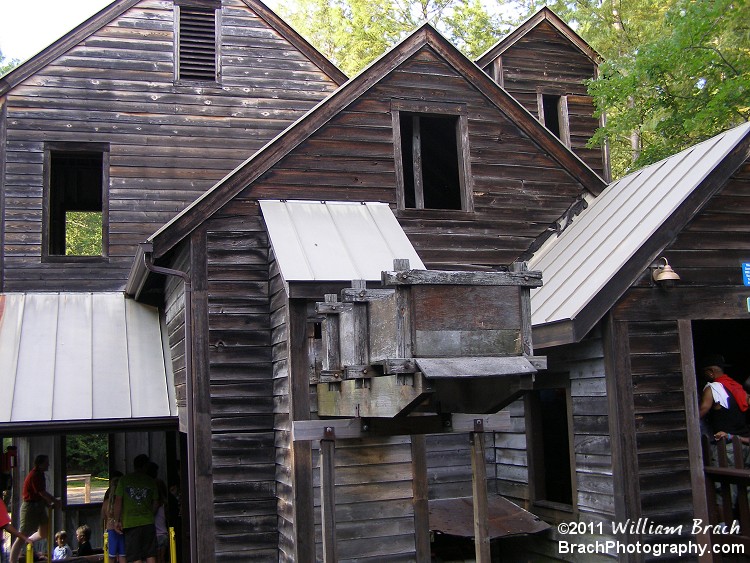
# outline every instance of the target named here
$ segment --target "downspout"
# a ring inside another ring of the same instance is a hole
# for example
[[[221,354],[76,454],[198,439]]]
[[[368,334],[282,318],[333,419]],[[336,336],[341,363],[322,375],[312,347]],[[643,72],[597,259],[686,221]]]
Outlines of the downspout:
[[[189,274],[179,270],[155,266],[152,261],[152,248],[148,243],[144,243],[140,246],[144,252],[144,265],[149,272],[169,276],[173,276],[181,278],[184,284],[185,306],[185,341],[184,345],[185,365],[187,425],[188,487],[189,523],[190,551],[190,561],[195,563],[197,552],[195,488],[196,479],[195,472],[194,416],[193,407],[193,371],[191,310],[192,300],[192,286]]]

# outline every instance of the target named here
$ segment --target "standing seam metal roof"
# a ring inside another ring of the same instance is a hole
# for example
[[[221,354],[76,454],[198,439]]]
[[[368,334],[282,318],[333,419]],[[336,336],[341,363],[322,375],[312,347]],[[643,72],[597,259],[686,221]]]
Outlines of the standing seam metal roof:
[[[661,161],[646,167],[611,184],[595,199],[589,201],[589,205],[561,235],[542,246],[529,262],[530,269],[543,271],[544,286],[532,291],[532,324],[535,326],[574,318],[617,273],[643,244],[647,241],[714,169],[750,131],[750,123],[746,123]]]

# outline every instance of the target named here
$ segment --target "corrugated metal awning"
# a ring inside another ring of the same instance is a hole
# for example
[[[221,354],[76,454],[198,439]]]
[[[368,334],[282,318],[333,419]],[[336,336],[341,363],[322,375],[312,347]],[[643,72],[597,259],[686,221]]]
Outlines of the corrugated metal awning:
[[[411,269],[425,269],[424,265],[387,203],[371,202],[331,202],[262,200],[260,204],[276,259],[285,281],[348,281],[358,279],[380,281],[382,271],[392,271],[394,259],[409,259]]]
[[[0,423],[52,423],[66,421],[130,420],[172,417],[177,416],[171,365],[158,310],[127,298],[121,293],[8,293],[0,296]]]

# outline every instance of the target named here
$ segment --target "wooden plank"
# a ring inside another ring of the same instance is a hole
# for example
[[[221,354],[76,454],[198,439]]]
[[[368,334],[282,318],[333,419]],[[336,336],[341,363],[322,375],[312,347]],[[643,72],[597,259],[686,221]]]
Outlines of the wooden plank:
[[[416,557],[417,563],[427,563],[431,562],[430,540],[429,507],[428,500],[429,496],[428,487],[425,437],[421,435],[411,435],[412,479]]]
[[[477,563],[490,563],[490,542],[488,524],[487,478],[486,474],[484,440],[484,432],[479,425],[477,429],[470,433],[471,449],[472,481],[473,512],[474,518],[474,535],[476,559]]]
[[[338,562],[336,542],[336,527],[335,508],[336,504],[335,493],[335,447],[334,432],[332,426],[327,432],[327,437],[320,441],[321,459],[320,467],[321,495],[321,513],[323,548],[323,563],[334,563]]]
[[[520,273],[510,272],[473,272],[413,270],[393,272],[383,272],[382,283],[388,286],[413,285],[456,285],[517,286],[538,287],[542,286],[541,272],[535,271],[528,271]]]
[[[692,325],[690,320],[678,320],[678,326],[680,341],[681,370],[683,379],[683,389],[685,404],[685,419],[688,427],[687,432],[688,447],[690,455],[690,470],[692,494],[694,510],[694,517],[704,522],[709,522],[709,511],[707,503],[703,456],[700,438],[701,434],[699,424],[698,392],[695,374]],[[706,546],[706,555],[698,557],[700,562],[710,562],[711,540],[710,534],[702,533],[695,536],[700,545]]]

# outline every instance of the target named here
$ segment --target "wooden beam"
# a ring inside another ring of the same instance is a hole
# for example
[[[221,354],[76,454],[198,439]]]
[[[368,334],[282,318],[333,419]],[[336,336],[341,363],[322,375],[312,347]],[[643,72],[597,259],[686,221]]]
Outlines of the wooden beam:
[[[709,523],[709,512],[706,493],[706,483],[704,471],[704,462],[701,442],[700,417],[698,403],[698,393],[694,362],[694,357],[692,325],[690,320],[683,319],[678,321],[678,325],[685,411],[693,504],[693,517]],[[701,563],[712,561],[711,550],[711,535],[707,533],[696,534],[697,541],[706,548],[706,553],[698,558]]]
[[[382,272],[382,284],[390,286],[415,285],[472,285],[542,287],[542,274],[538,271],[508,272],[440,271],[436,270],[407,270],[409,271]]]
[[[603,330],[605,358],[606,389],[608,406],[614,488],[615,521],[637,520],[641,515],[641,504],[632,379],[628,327],[627,322],[615,321],[610,313],[606,318]],[[632,534],[626,531],[617,538],[626,543],[633,543],[640,540],[640,534]]]
[[[291,478],[293,487],[294,547],[295,560],[301,562],[314,561],[316,556],[312,453],[311,442],[293,441],[290,445],[292,456]],[[288,327],[289,389],[289,409],[291,421],[310,420],[310,388],[308,380],[308,362],[306,342],[307,336],[307,300],[290,300],[288,307]]]
[[[416,558],[417,563],[429,563],[431,559],[429,523],[428,481],[427,477],[426,442],[424,435],[411,435],[412,478],[413,502],[415,536]]]
[[[331,425],[325,428],[325,436],[320,442],[321,504],[321,513],[323,548],[323,563],[337,563],[336,540],[335,505],[335,431]]]
[[[504,411],[492,414],[461,414],[416,416],[393,418],[343,418],[337,419],[294,421],[292,425],[292,440],[297,441],[323,440],[326,428],[333,428],[338,439],[356,439],[377,436],[388,436],[457,433],[467,433],[473,431],[479,420],[486,432],[508,432],[512,430],[509,412]]]
[[[472,472],[472,480],[475,550],[477,563],[490,563],[491,555],[488,520],[487,478],[486,473],[484,443],[484,429],[479,423],[474,431],[470,433]]]

